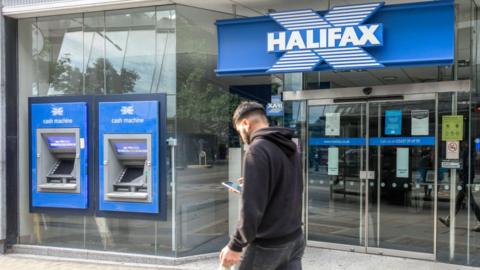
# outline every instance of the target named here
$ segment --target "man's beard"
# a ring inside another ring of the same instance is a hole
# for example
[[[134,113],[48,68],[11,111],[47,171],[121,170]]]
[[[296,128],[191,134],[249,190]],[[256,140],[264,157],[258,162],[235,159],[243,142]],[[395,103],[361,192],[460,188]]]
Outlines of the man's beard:
[[[242,139],[245,144],[249,145],[251,141],[250,136],[250,134],[246,131],[242,129],[241,131],[240,129],[240,135]]]

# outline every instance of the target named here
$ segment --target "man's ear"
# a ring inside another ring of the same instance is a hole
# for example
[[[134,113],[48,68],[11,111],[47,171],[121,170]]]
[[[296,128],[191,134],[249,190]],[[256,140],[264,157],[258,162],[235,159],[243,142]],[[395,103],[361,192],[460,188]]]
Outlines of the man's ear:
[[[243,119],[239,122],[244,126],[248,126],[249,128],[250,124],[250,121],[246,118]]]

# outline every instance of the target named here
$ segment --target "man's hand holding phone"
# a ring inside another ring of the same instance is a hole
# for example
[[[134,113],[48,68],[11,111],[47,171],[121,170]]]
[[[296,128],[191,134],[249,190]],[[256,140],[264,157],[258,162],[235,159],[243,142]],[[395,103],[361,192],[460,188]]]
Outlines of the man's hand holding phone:
[[[244,180],[242,176],[241,178],[237,179],[237,183],[229,182],[231,181],[223,182],[222,185],[223,185],[229,189],[229,192],[231,192],[239,194],[241,193],[241,190],[243,186],[243,182]]]

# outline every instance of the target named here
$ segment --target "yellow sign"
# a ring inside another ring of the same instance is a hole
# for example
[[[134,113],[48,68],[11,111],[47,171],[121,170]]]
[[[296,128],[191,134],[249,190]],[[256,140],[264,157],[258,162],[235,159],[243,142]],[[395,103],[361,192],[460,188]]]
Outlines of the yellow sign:
[[[461,115],[444,115],[446,116],[442,116],[442,141],[459,141],[463,140],[463,116]]]

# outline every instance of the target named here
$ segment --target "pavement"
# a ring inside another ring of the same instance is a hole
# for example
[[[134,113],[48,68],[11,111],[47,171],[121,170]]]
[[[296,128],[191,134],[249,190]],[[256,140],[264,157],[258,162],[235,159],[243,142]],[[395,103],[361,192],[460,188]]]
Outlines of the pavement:
[[[307,248],[303,262],[304,270],[386,270],[403,270],[407,269],[424,270],[455,270],[480,269],[478,268],[435,262],[376,255],[329,250],[317,248]],[[7,255],[0,255],[0,269],[11,270],[42,270],[46,269],[67,270],[133,270],[150,269],[173,270],[218,270],[218,261],[214,258],[185,264],[177,266],[163,266],[132,264],[118,263],[90,260],[77,260],[53,257],[47,257],[19,254],[9,254]]]

